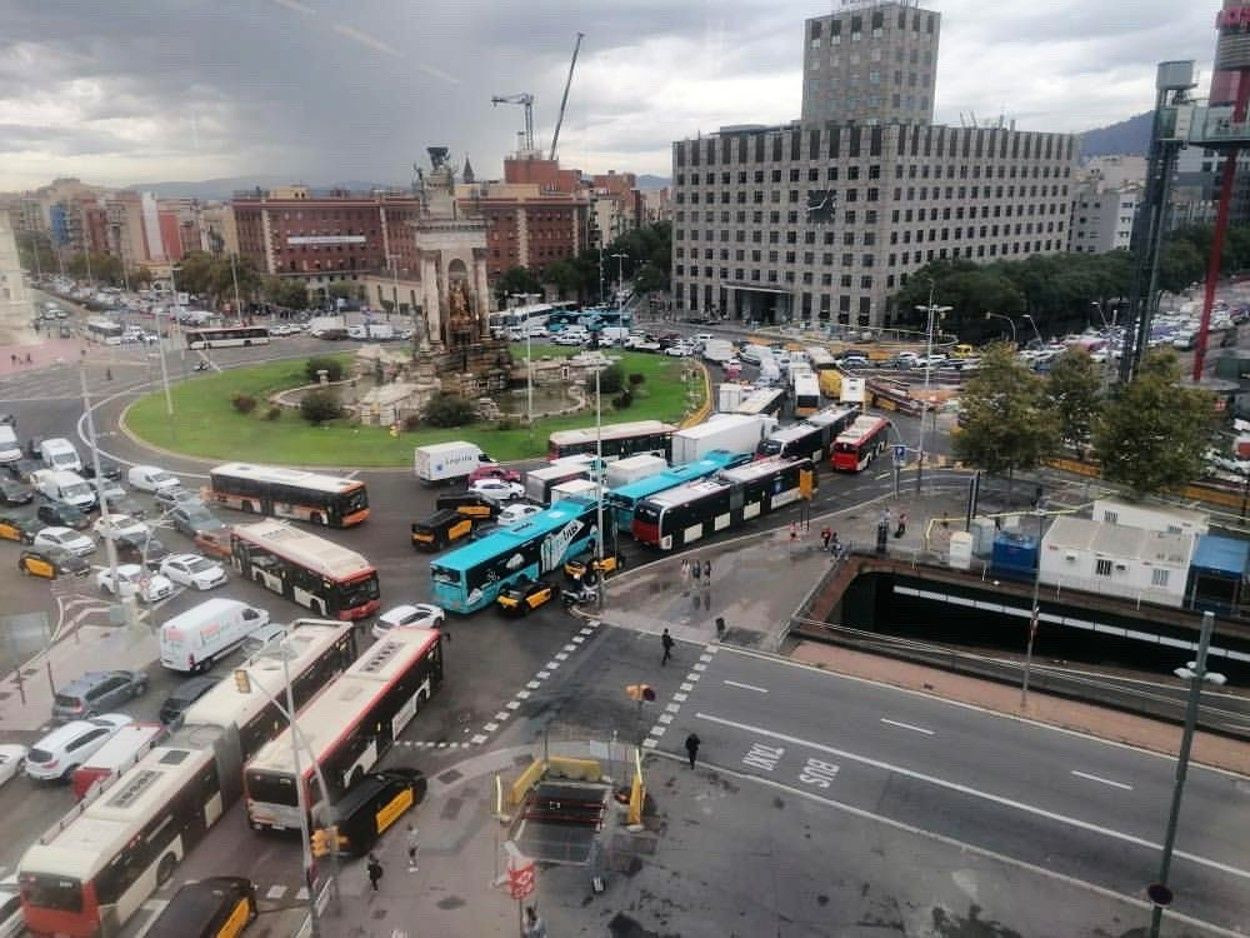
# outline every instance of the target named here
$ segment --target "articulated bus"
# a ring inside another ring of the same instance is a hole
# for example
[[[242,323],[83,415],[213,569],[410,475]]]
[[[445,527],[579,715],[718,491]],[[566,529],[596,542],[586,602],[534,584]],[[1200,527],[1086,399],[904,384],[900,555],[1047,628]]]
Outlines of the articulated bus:
[[[816,374],[812,372],[804,372],[793,375],[794,414],[798,417],[807,417],[815,414],[820,410],[821,394]]]
[[[107,345],[121,345],[124,330],[121,324],[109,318],[96,316],[88,319],[84,325],[84,333],[87,340]]]
[[[493,604],[503,588],[522,581],[537,581],[547,574],[562,568],[566,560],[588,553],[594,547],[597,536],[597,505],[576,501],[560,501],[521,523],[489,534],[481,540],[440,557],[430,565],[433,601],[444,608],[460,613],[471,613]],[[612,516],[605,514],[605,527]]]
[[[757,445],[756,459],[775,456],[796,457],[807,457],[818,463],[833,451],[833,442],[840,433],[853,422],[858,413],[858,408],[835,406],[820,411],[801,423],[777,430]]]
[[[359,619],[373,614],[381,604],[377,572],[362,555],[320,537],[292,527],[284,522],[268,519],[252,524],[235,526],[231,532],[231,563],[239,574],[322,616],[343,619]]]
[[[196,328],[185,331],[187,347],[194,350],[209,348],[234,347],[248,347],[256,345],[267,345],[270,341],[270,333],[267,327],[241,326],[225,326],[213,328]]]
[[[637,504],[632,531],[639,542],[666,551],[677,549],[776,510],[800,499],[811,499],[816,487],[816,473],[811,459],[776,457],[755,462],[719,473],[716,477],[680,486],[650,497]]]
[[[744,464],[750,460],[749,455],[721,450],[713,450],[697,461],[669,468],[657,474],[609,491],[605,496],[605,504],[612,512],[616,531],[632,533],[634,515],[638,503],[647,498],[678,486],[709,477],[718,472]]]
[[[236,462],[220,465],[210,471],[210,480],[206,495],[210,501],[241,511],[294,519],[335,527],[348,527],[363,522],[369,515],[367,489],[363,481],[298,470]]]
[[[378,763],[443,681],[441,634],[437,629],[398,628],[390,630],[300,713],[297,723],[301,745],[299,775],[293,765],[291,728],[284,729],[250,760],[243,771],[249,824],[256,830],[297,830],[300,826],[298,785],[302,786],[311,821],[330,822],[327,809]],[[318,769],[329,791],[321,790]]]
[[[246,675],[246,693],[242,676],[220,684],[187,709],[184,726],[93,797],[89,796],[26,851],[18,866],[25,925],[32,934],[92,938],[118,935],[129,918],[156,890],[242,792],[244,761],[280,732],[287,722],[272,700],[284,697],[284,671],[289,671],[297,712],[356,657],[353,625],[313,620],[296,620],[287,636],[251,659],[240,671]]]
[[[603,425],[601,429],[603,459],[609,461],[645,453],[671,458],[671,439],[676,427],[657,420],[646,420]],[[594,426],[586,428],[552,432],[549,438],[548,459],[554,460],[573,455],[597,453],[599,433]]]
[[[833,469],[848,472],[859,472],[866,468],[888,445],[889,422],[883,418],[863,414],[836,439],[831,460]]]
[[[778,388],[767,388],[758,390],[749,395],[739,404],[734,413],[752,416],[758,415],[767,416],[775,416],[779,415],[784,405],[785,397],[785,390]]]

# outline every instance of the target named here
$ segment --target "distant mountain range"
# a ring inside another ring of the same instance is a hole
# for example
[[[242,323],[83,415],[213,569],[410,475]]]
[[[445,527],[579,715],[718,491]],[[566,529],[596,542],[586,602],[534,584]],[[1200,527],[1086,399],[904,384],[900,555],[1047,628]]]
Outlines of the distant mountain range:
[[[647,174],[637,176],[637,185],[640,190],[652,190],[670,187],[672,182],[671,178]]]
[[[1153,112],[1146,112],[1105,127],[1091,130],[1081,134],[1081,153],[1083,157],[1114,155],[1147,155],[1148,151],[1153,119]]]

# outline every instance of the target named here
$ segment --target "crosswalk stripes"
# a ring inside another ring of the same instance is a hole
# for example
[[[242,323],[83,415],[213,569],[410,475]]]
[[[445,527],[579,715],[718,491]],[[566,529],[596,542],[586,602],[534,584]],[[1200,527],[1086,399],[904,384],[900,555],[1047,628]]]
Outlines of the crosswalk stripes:
[[[642,746],[648,749],[657,749],[661,739],[675,720],[685,702],[720,647],[710,643],[704,649],[698,660],[692,667],[679,687],[657,718]]]

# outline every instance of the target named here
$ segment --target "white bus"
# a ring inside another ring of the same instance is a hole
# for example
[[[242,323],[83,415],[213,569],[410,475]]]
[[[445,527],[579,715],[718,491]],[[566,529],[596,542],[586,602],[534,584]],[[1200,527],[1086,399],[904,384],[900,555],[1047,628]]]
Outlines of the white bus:
[[[244,769],[244,781],[249,822],[255,830],[294,830],[300,826],[298,785],[303,786],[305,801],[313,821],[327,821],[325,810],[376,765],[443,681],[441,634],[437,629],[397,628],[391,630],[298,715],[297,727],[305,745],[301,746],[299,778],[292,761],[291,729],[286,729],[257,753]],[[329,790],[321,792],[317,767]]]
[[[813,415],[820,409],[821,397],[818,379],[815,373],[808,371],[793,374],[794,413],[796,417],[803,417]]]
[[[267,327],[235,326],[233,327],[201,328],[187,329],[185,333],[188,348],[193,349],[232,347],[246,347],[269,344],[270,334]]]
[[[285,694],[282,656],[286,656],[297,712],[351,662],[355,653],[354,630],[350,625],[312,620],[297,620],[286,639],[250,660],[241,671],[247,674],[247,694],[240,689],[242,678],[222,682],[187,710],[183,728],[162,745],[154,748],[93,798],[85,799],[25,852],[18,866],[26,928],[35,934],[116,935],[142,902],[169,879],[177,865],[240,794],[243,762],[280,731],[287,721],[270,701]]]
[[[363,522],[369,515],[367,491],[364,481],[301,470],[237,462],[220,465],[211,470],[207,498],[211,501],[237,510],[306,521],[336,527],[347,527]]]
[[[121,345],[124,330],[121,324],[106,317],[90,317],[85,324],[85,335],[88,340],[107,345]]]

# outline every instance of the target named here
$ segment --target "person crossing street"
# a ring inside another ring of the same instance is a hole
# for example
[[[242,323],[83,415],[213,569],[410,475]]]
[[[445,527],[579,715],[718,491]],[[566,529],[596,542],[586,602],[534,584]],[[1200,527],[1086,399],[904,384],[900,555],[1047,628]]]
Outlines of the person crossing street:
[[[672,650],[675,644],[674,640],[670,634],[668,628],[664,628],[661,639],[663,649],[662,666],[666,664],[672,657]]]

